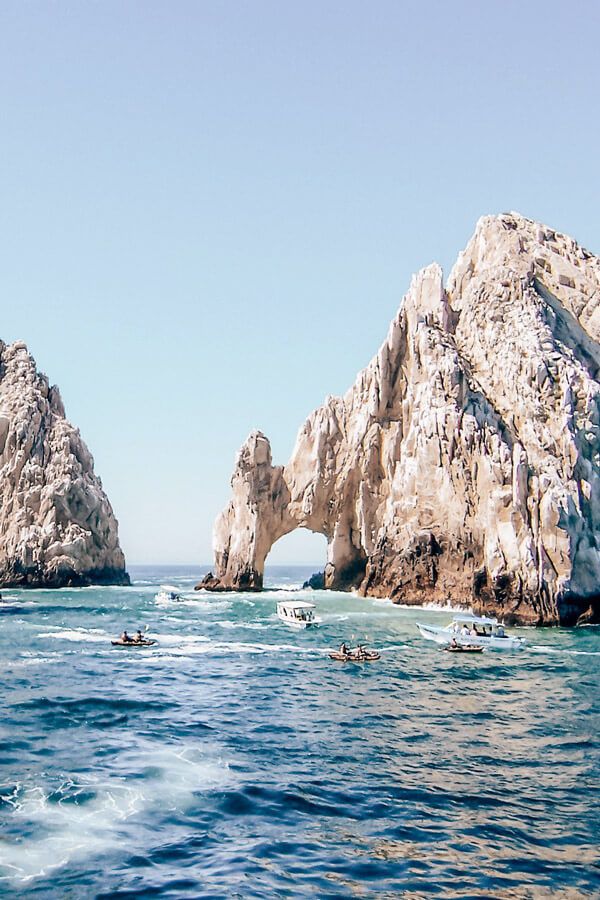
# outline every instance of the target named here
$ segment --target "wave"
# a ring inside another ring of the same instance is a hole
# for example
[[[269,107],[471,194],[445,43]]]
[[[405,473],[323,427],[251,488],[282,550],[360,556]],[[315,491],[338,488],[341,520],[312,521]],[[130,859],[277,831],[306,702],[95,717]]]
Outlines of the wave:
[[[566,648],[551,647],[547,645],[527,645],[525,649],[535,653],[542,653],[562,655],[571,655],[575,656],[579,655],[588,656],[600,656],[600,651],[596,651],[578,650]]]
[[[54,631],[50,631],[38,634],[38,638],[65,640],[76,642],[103,643],[105,644],[115,637],[100,629],[73,628]]]
[[[146,658],[164,659],[160,652],[162,646],[167,647],[170,656],[186,656],[210,654],[220,655],[227,654],[263,654],[274,653],[317,654],[329,652],[329,648],[325,647],[305,646],[298,644],[273,644],[253,642],[233,641],[220,641],[199,635],[179,636],[158,634],[156,637],[158,644]]]
[[[214,624],[224,629],[233,630],[238,629],[261,630],[269,630],[272,625],[264,623],[224,620],[215,622]]]

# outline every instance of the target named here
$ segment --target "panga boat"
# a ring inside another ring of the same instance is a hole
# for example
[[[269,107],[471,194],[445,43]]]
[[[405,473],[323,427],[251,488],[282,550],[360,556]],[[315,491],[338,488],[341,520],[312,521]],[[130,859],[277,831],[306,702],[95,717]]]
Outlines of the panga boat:
[[[169,585],[161,585],[159,591],[155,596],[155,600],[158,602],[169,602],[182,600],[183,596],[177,587]]]
[[[320,623],[320,619],[315,616],[315,605],[304,601],[279,601],[277,604],[277,616],[286,624],[292,627],[299,628],[306,628],[311,627]]]
[[[450,624],[444,627],[420,623],[416,623],[421,634],[425,639],[433,641],[443,646],[448,646],[454,638],[459,647],[475,646],[487,649],[513,650],[522,649],[527,642],[524,638],[508,635],[496,618],[480,617],[465,612],[454,616]]]

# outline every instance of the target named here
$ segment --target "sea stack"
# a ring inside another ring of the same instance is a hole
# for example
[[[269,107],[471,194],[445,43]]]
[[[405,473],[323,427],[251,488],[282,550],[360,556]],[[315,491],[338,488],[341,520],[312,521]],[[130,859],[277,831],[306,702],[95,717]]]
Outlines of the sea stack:
[[[444,285],[441,269],[433,264],[414,276],[381,349],[344,397],[329,397],[302,425],[289,463],[273,467],[269,442],[261,432],[253,432],[239,452],[232,481],[233,498],[214,526],[215,572],[212,586],[222,589],[261,589],[265,558],[276,539],[300,526],[325,535],[329,546],[324,585],[407,604],[452,603],[523,624],[568,624],[600,620],[600,260],[568,237],[515,213],[482,218]]]
[[[23,341],[7,345],[0,341],[0,586],[58,587],[97,584],[129,584],[124,557],[119,544],[117,522],[100,480],[94,473],[93,459],[78,431],[67,421],[58,388],[50,385],[46,376],[39,372]]]

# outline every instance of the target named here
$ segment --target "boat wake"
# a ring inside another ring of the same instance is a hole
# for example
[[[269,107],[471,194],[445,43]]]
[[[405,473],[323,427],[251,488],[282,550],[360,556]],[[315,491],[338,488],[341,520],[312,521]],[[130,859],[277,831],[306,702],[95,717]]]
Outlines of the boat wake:
[[[575,649],[552,647],[545,645],[531,645],[527,648],[530,652],[537,653],[543,653],[559,655],[584,656],[600,656],[600,651],[575,650]]]
[[[120,754],[120,769],[131,770],[126,777],[104,779],[85,774],[69,777],[53,785],[22,782],[0,785],[0,821],[4,820],[4,837],[0,838],[0,882],[10,880],[23,883],[48,874],[77,858],[104,853],[126,845],[131,849],[127,821],[148,810],[185,810],[191,803],[196,792],[224,788],[231,780],[229,766],[221,759],[207,759],[203,752],[192,746],[158,749],[143,744],[133,751]],[[26,842],[11,841],[5,834],[17,824],[30,834]]]

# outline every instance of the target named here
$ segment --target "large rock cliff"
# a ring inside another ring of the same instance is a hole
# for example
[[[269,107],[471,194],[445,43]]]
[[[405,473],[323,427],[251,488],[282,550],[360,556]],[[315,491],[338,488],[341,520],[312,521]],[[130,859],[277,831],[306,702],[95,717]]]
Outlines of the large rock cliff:
[[[58,587],[67,585],[108,584],[129,584],[124,557],[119,545],[116,520],[109,502],[93,469],[93,460],[78,431],[67,421],[58,389],[50,386],[46,377],[37,372],[35,363],[22,342],[6,345],[0,341],[0,585]]]
[[[327,536],[326,586],[409,603],[449,601],[524,623],[570,623],[600,619],[600,260],[562,234],[513,213],[480,219],[473,238],[458,258],[445,288],[440,268],[433,264],[415,276],[379,352],[343,397],[329,397],[303,424],[289,463],[273,467],[268,439],[256,431],[240,449],[232,482],[233,498],[216,522],[214,534],[216,574],[212,587],[260,589],[265,558],[276,539],[300,526]]]

